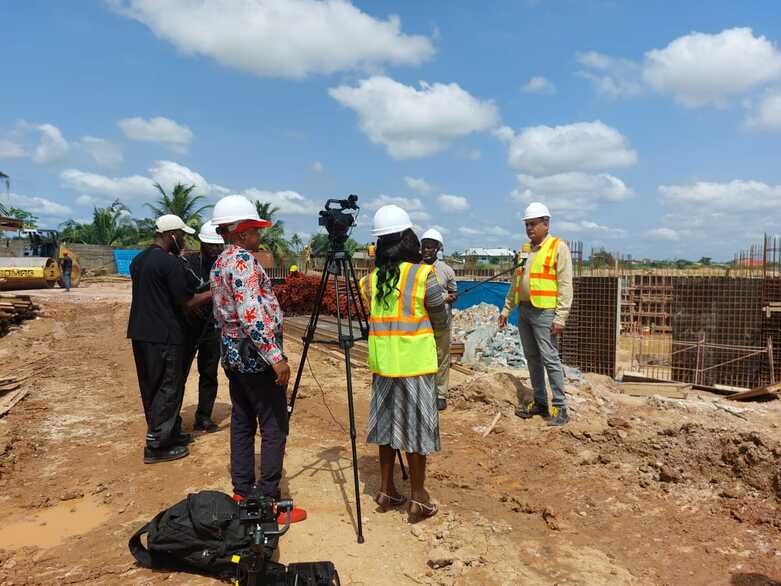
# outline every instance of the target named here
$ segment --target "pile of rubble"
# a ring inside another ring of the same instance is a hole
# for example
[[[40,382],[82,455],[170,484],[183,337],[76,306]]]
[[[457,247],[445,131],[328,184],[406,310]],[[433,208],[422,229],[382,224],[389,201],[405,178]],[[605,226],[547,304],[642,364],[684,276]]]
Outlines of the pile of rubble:
[[[500,311],[496,306],[484,302],[464,310],[453,310],[453,342],[463,342],[465,347],[462,362],[477,367],[498,366],[516,368],[526,368],[526,362],[521,345],[517,327],[509,323],[504,329],[499,330],[497,322]]]

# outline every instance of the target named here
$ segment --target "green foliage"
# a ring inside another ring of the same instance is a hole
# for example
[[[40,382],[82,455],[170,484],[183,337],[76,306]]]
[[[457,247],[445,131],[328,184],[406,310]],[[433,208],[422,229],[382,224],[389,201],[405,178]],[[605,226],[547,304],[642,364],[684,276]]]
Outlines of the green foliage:
[[[38,217],[34,215],[30,212],[16,207],[11,207],[9,208],[4,208],[4,212],[3,215],[21,220],[23,223],[23,229],[34,229],[37,227]]]
[[[173,214],[178,216],[189,226],[195,229],[199,229],[203,222],[202,213],[207,210],[213,207],[212,205],[201,205],[199,208],[199,203],[206,198],[201,195],[193,195],[192,192],[195,188],[195,184],[187,186],[177,182],[169,196],[158,182],[154,185],[160,193],[160,197],[155,204],[145,204],[153,213],[157,217],[167,214]]]
[[[138,231],[135,223],[130,215],[129,209],[117,199],[108,208],[93,208],[93,221],[88,224],[83,224],[71,219],[62,224],[60,238],[65,241],[104,245],[131,244],[138,241]]]
[[[312,256],[325,256],[328,250],[329,244],[327,234],[321,233],[313,236],[310,241],[309,244]],[[360,244],[351,238],[348,238],[345,244],[345,250],[350,257],[354,255],[355,252],[361,248]]]
[[[613,268],[615,265],[615,259],[611,253],[603,249],[593,251],[589,259],[589,267],[594,269],[599,268]]]
[[[276,261],[280,261],[292,255],[291,244],[285,237],[284,226],[284,222],[280,220],[274,220],[274,216],[280,209],[269,202],[254,201],[258,215],[262,218],[273,222],[271,227],[261,231],[261,236],[260,247],[271,252]]]
[[[712,263],[712,258],[710,257],[701,257],[701,258],[698,262],[698,264],[705,266],[710,266]]]

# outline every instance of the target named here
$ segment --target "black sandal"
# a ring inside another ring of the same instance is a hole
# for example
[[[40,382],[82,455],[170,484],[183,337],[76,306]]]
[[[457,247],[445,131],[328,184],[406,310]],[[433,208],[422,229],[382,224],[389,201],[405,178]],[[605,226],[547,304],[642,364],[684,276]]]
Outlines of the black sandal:
[[[374,498],[375,503],[384,511],[401,506],[408,500],[402,494],[395,497],[387,494],[383,492],[379,492]]]

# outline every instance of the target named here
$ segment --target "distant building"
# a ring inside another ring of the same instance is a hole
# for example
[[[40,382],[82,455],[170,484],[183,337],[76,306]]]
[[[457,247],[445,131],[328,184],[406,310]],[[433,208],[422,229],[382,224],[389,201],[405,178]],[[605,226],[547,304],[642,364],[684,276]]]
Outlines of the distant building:
[[[506,248],[467,248],[464,253],[465,258],[467,263],[472,264],[497,264],[505,262],[512,262],[516,252]]]

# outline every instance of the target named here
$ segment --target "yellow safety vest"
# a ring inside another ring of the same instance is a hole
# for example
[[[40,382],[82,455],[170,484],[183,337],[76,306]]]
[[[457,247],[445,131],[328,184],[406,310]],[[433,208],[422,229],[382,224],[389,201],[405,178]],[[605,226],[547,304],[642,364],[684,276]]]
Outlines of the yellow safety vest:
[[[428,265],[403,262],[399,264],[400,274],[397,285],[382,302],[376,299],[378,269],[360,280],[360,288],[369,308],[369,366],[372,372],[387,377],[405,377],[436,373],[438,369],[436,344],[430,319],[424,304],[427,278],[434,267]]]
[[[560,239],[549,236],[544,240],[535,256],[530,270],[529,281],[530,302],[534,307],[542,309],[554,309],[557,303],[558,291],[556,259]],[[516,305],[520,303],[524,267],[519,267],[516,271],[513,285],[514,291],[514,301]]]

